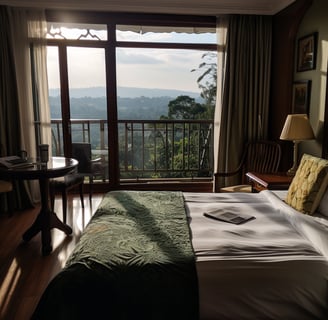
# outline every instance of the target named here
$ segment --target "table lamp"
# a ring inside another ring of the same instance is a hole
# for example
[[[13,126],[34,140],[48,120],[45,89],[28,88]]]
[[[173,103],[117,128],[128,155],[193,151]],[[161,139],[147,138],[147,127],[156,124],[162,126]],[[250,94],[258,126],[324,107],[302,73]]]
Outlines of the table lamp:
[[[293,166],[287,171],[287,175],[294,176],[298,167],[297,161],[298,155],[298,146],[299,142],[306,140],[310,140],[315,138],[314,133],[308,118],[306,114],[289,114],[286,119],[285,123],[280,136],[280,140],[288,140],[293,141],[294,145],[293,156]]]

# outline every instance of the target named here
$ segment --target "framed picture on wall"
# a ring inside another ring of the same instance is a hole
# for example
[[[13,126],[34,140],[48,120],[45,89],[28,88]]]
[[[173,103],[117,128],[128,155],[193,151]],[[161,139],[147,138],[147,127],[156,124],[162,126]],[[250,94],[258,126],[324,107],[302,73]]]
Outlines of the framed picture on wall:
[[[315,32],[313,33],[300,38],[298,41],[297,62],[297,71],[299,72],[303,71],[312,70],[316,68],[317,43],[318,39],[318,34],[319,33]]]
[[[309,115],[310,98],[311,90],[311,80],[304,80],[302,81],[295,81],[293,84],[292,106],[292,112],[295,114],[305,114]]]

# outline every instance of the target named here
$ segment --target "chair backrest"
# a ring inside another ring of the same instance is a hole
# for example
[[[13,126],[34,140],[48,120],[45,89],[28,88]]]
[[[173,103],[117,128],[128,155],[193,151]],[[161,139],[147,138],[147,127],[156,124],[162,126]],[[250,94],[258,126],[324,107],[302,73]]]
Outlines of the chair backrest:
[[[261,173],[275,173],[278,171],[281,159],[281,147],[279,143],[272,141],[263,140],[261,141],[256,141],[248,143],[246,150],[245,157],[244,161],[243,176],[250,171]]]
[[[83,173],[91,173],[91,144],[89,143],[72,143],[72,157],[79,161],[78,168],[78,172]]]

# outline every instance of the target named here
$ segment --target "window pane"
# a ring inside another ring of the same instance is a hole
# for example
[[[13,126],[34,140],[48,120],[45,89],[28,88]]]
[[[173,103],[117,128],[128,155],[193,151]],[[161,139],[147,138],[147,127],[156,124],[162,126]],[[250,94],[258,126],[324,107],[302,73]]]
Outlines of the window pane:
[[[140,26],[118,25],[116,32],[116,37],[118,41],[150,42],[179,43],[191,43],[216,44],[216,28],[186,28],[181,27],[177,28],[171,27],[149,26]]]
[[[99,171],[104,171],[98,176],[102,180],[107,176],[108,150],[108,141],[107,110],[105,64],[105,53],[103,48],[85,48],[67,47],[68,70],[70,102],[71,130],[72,142],[84,142],[91,143],[92,155],[92,159],[101,159],[98,167]]]
[[[119,155],[120,175],[122,179],[133,178],[174,178],[211,177],[212,146],[211,142],[213,117],[216,94],[216,68],[217,54],[215,50],[209,52],[200,50],[176,49],[124,48],[124,44],[109,42],[109,46],[116,45],[116,71],[117,89]],[[103,48],[91,48],[88,42],[88,48],[81,47],[81,40],[78,47],[67,46],[67,63],[70,105],[71,126],[72,142],[91,142],[93,158],[100,158],[108,167],[108,138],[105,52],[104,43],[94,44]],[[170,43],[181,44],[182,49],[187,47],[182,44],[199,44],[196,48],[201,48],[202,44],[217,44],[215,29],[178,28],[174,27],[146,27],[119,25],[116,31],[117,41],[167,43],[169,47],[179,47]],[[108,40],[106,25],[64,24],[49,24],[49,38],[84,40]],[[56,48],[55,59],[56,63],[53,68],[56,72],[49,72],[49,85],[52,96],[57,97],[58,107],[53,110],[52,117],[62,118],[59,93],[59,80],[58,53]],[[56,107],[55,99],[50,103]],[[65,61],[65,53],[60,60]],[[108,178],[108,170],[104,175]],[[210,49],[215,46],[205,46]],[[62,129],[55,128],[61,133]],[[106,76],[111,80],[111,75]]]
[[[176,98],[181,95],[189,96],[201,102],[201,90],[200,85],[204,85],[204,81],[211,82],[216,86],[216,79],[203,79],[202,83],[198,83],[198,79],[204,72],[206,68],[198,68],[203,63],[207,64],[212,63],[216,64],[216,53],[197,50],[157,49],[117,48],[117,76],[118,94],[119,98],[118,103],[118,111],[119,119],[158,119],[162,115],[167,115],[168,109],[168,102]],[[128,100],[120,100],[120,98],[139,98],[144,99],[139,103],[135,103],[133,108],[128,105]],[[152,108],[142,109],[148,103],[152,103]],[[161,98],[161,101],[155,101]]]
[[[52,138],[52,154],[55,156],[64,156],[63,145],[63,141],[62,120],[61,122],[62,116],[61,102],[60,89],[59,64],[58,47],[48,46],[47,49],[47,66],[48,78],[49,94],[50,114],[51,118]]]
[[[216,93],[216,52],[207,52],[195,50],[118,48],[117,53],[118,110],[119,126],[119,151],[120,171],[122,179],[135,178],[173,178],[202,177],[210,176],[211,157],[212,153],[210,144],[212,131],[211,125],[213,117]],[[205,90],[213,87],[213,91],[206,91],[213,97],[207,100],[202,97]],[[213,68],[212,76],[202,78],[206,70]],[[199,66],[204,64],[204,68]]]

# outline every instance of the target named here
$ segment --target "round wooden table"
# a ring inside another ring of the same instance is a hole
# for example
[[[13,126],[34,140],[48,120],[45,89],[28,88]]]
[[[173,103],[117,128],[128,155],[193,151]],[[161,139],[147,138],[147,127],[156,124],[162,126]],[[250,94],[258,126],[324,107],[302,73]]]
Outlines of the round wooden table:
[[[52,249],[51,229],[56,228],[64,232],[69,236],[72,232],[72,228],[60,220],[55,213],[51,211],[49,204],[49,179],[66,175],[75,169],[78,165],[78,161],[72,158],[56,157],[52,157],[46,166],[36,163],[30,166],[22,167],[17,167],[9,169],[1,168],[0,171],[0,177],[9,180],[38,180],[40,189],[41,201],[41,209],[36,219],[32,225],[23,235],[23,240],[28,241],[34,237],[39,232],[41,232],[42,250],[42,255],[47,255],[51,253]]]

